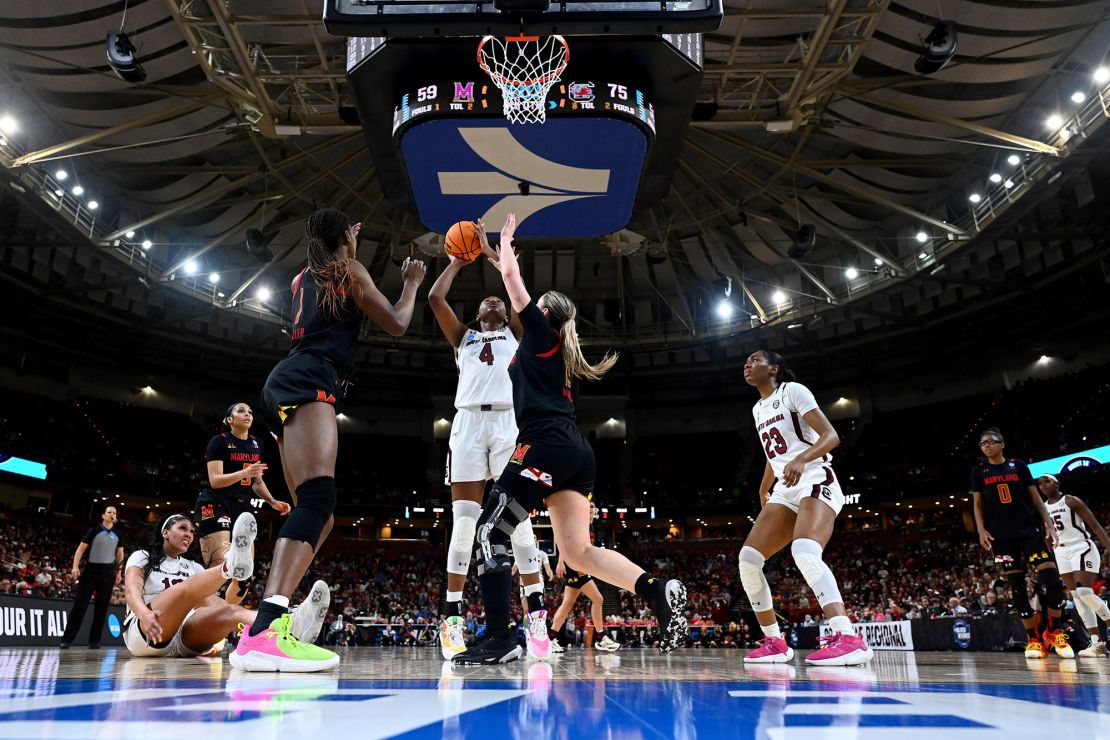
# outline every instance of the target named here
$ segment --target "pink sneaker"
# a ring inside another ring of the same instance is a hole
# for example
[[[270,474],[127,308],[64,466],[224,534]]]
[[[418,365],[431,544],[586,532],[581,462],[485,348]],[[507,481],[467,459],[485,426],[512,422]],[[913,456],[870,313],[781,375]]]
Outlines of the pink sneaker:
[[[782,637],[763,637],[760,647],[748,653],[744,658],[745,663],[784,663],[790,661],[794,656],[794,652]]]
[[[542,660],[550,658],[551,646],[546,618],[547,614],[546,610],[539,610],[528,613],[528,653],[531,657]]]
[[[252,637],[249,628],[243,627],[236,650],[229,655],[229,660],[233,668],[244,671],[285,672],[313,672],[331,669],[339,663],[339,655],[310,643],[303,643],[290,633],[292,618],[288,613],[274,620],[268,628]]]
[[[875,656],[860,635],[838,633],[825,637],[818,637],[818,649],[805,658],[807,664],[814,665],[828,665],[839,666],[860,665],[870,661]]]

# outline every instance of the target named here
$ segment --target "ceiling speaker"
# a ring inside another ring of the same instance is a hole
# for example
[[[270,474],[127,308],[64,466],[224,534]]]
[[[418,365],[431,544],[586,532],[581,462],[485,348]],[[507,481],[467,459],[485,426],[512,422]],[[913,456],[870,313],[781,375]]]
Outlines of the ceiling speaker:
[[[107,62],[111,69],[124,81],[135,83],[143,82],[146,78],[146,73],[135,56],[136,48],[126,34],[121,31],[111,31],[107,33],[106,52]]]
[[[955,23],[950,21],[943,21],[935,25],[931,32],[923,39],[924,45],[923,53],[915,62],[915,69],[918,73],[926,75],[938,72],[950,61],[956,52],[957,40],[957,27]]]

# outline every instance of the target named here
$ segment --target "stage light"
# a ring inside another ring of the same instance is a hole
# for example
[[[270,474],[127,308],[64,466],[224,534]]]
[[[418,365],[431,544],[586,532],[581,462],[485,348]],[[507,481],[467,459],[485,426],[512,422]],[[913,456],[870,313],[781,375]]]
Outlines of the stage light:
[[[271,291],[267,286],[262,286],[257,289],[256,294],[256,298],[262,301],[268,300],[271,296]]]
[[[125,233],[125,238],[130,239],[134,237],[136,233],[132,230],[130,230]]]
[[[1110,68],[1103,66],[1096,69],[1093,74],[1093,78],[1096,83],[1104,84],[1110,80]]]
[[[845,273],[847,278],[850,280],[857,278],[859,274],[857,269],[853,267],[854,268],[848,268]]]
[[[976,193],[971,193],[968,198],[971,203],[976,204],[980,202],[982,198],[980,194]]]
[[[19,129],[19,125],[15,118],[9,114],[0,115],[0,132],[6,135],[10,135],[17,132]]]
[[[183,267],[185,272],[189,275],[195,275],[199,268],[197,264],[194,260],[189,260],[184,263]]]
[[[1045,120],[1045,126],[1051,129],[1057,129],[1061,127],[1063,123],[1063,118],[1058,114],[1053,113]]]
[[[55,179],[59,181],[64,181],[68,176],[68,172],[62,169],[60,169],[55,172]]]
[[[786,294],[781,290],[776,290],[772,295],[772,299],[774,303],[779,304],[786,302],[787,298]]]
[[[1016,166],[1020,164],[1021,160],[1019,156],[1015,154],[1011,154],[1007,159],[1007,163],[1012,166]]]
[[[993,183],[998,183],[1002,181],[1002,176],[997,173],[992,173],[988,179]]]
[[[919,243],[923,243],[927,242],[929,238],[927,233],[923,231],[919,231],[916,235],[916,238]]]
[[[720,318],[725,319],[730,318],[733,312],[733,306],[727,301],[720,301],[716,308],[717,313]]]
[[[1076,91],[1069,97],[1073,102],[1079,104],[1083,103],[1086,99],[1086,95],[1081,91]]]
[[[1003,184],[1005,189],[1010,189],[1015,186],[1014,185],[1014,181],[1007,179]]]
[[[874,257],[874,262],[875,266],[882,266],[884,263],[882,259],[877,257],[875,259]]]
[[[142,250],[147,250],[151,249],[153,243],[149,240],[144,240],[141,245]]]
[[[80,196],[84,193],[84,189],[81,185],[77,185],[72,188],[71,192],[76,196]]]
[[[95,210],[99,207],[98,201],[94,200],[90,200],[87,205],[87,206],[90,211]]]
[[[209,275],[209,281],[213,284],[219,283],[220,275],[214,272]]]

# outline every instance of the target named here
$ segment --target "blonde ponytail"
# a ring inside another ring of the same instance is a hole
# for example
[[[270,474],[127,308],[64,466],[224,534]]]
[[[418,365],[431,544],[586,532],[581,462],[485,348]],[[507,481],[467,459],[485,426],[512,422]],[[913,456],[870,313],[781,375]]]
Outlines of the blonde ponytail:
[[[571,300],[565,295],[557,291],[549,291],[543,297],[544,305],[555,324],[559,326],[558,332],[562,343],[564,361],[568,372],[573,377],[593,381],[600,380],[616,363],[619,358],[619,353],[609,352],[596,364],[590,364],[583,355],[579,341],[575,324],[576,308]]]

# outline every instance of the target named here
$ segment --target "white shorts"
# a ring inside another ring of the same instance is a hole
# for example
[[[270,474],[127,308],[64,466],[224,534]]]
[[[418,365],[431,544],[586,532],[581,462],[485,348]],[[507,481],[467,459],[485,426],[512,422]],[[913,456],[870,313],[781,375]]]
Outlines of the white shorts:
[[[1055,549],[1054,554],[1060,573],[1071,573],[1083,571],[1093,573],[1100,573],[1101,558],[1099,550],[1093,541],[1083,540],[1079,542],[1061,546]]]
[[[811,496],[827,504],[838,516],[843,506],[844,497],[831,465],[823,464],[807,468],[796,485],[792,487],[785,487],[780,480],[775,479],[766,502],[784,505],[797,514],[801,501]]]
[[[450,438],[445,483],[483,481],[498,478],[507,464],[515,448],[517,433],[514,410],[510,408],[485,411],[473,409],[459,409],[454,417]]]
[[[178,630],[170,640],[168,644],[162,647],[155,647],[147,644],[140,630],[139,620],[133,617],[128,619],[123,637],[126,647],[134,657],[192,657],[202,653],[187,648],[182,641],[184,626],[197,610],[193,609],[187,614]]]

